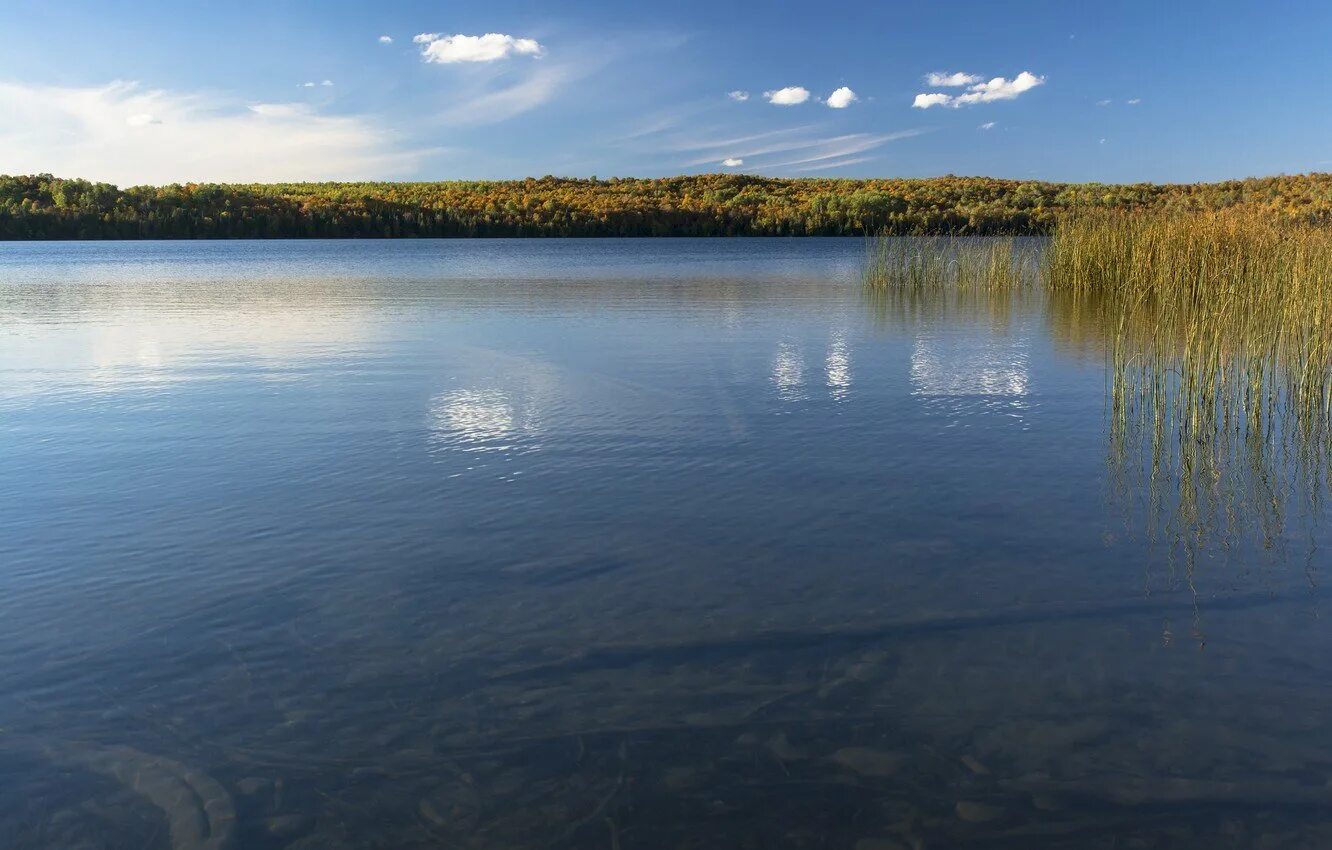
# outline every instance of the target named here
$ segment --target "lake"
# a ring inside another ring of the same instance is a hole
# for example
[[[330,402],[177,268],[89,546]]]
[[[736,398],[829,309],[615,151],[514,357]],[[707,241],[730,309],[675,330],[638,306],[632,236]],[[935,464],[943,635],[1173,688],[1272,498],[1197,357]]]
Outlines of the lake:
[[[620,240],[543,241],[12,243],[0,245],[0,804],[5,848],[569,848],[1332,847],[1332,636],[1322,620],[1321,583],[1328,545],[1325,502],[1279,451],[1186,491],[1170,434],[1125,433],[1112,422],[1103,330],[1044,298],[873,298],[860,285],[865,246],[859,239]]]

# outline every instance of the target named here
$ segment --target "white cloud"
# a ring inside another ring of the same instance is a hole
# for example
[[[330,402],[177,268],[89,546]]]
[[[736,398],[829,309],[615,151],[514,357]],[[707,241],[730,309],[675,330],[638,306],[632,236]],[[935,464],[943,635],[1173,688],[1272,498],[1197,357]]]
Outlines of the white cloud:
[[[325,79],[321,81],[321,86],[327,87],[331,87],[335,84],[330,79]]]
[[[953,100],[952,96],[942,93],[922,93],[916,95],[912,105],[915,108],[925,109],[937,105],[949,105]]]
[[[727,167],[738,167],[743,165],[745,161],[741,158],[732,157],[724,159],[720,164]]]
[[[750,96],[749,91],[739,90],[735,90],[728,93],[728,97],[732,100],[739,102],[743,102],[748,100]]]
[[[764,97],[771,103],[775,105],[788,106],[802,104],[810,98],[810,92],[801,86],[791,86],[764,92]]]
[[[323,116],[305,104],[246,104],[209,95],[145,89],[134,83],[115,82],[98,87],[69,87],[0,83],[0,113],[8,117],[0,126],[0,143],[5,169],[11,173],[49,173],[107,181],[122,185],[195,181],[274,181],[388,178],[408,176],[416,170],[425,151],[401,149],[394,138],[366,116]]]
[[[1113,102],[1109,99],[1104,99],[1097,101],[1096,105],[1099,107],[1107,107]]]
[[[857,95],[848,87],[844,86],[837,89],[827,98],[826,103],[830,108],[841,109],[849,106],[858,100]]]
[[[1045,77],[1036,75],[1024,70],[1011,80],[1000,77],[996,77],[989,81],[970,86],[967,93],[957,97],[956,100],[964,104],[1016,99],[1021,94],[1045,83]]]
[[[986,122],[980,125],[978,129],[985,130],[987,131],[992,129],[996,126],[996,122],[990,121],[991,122]]]
[[[422,55],[426,62],[445,64],[469,62],[492,62],[514,55],[523,55],[537,57],[543,55],[544,49],[536,40],[528,38],[517,38],[509,34],[489,33],[479,36],[459,34],[444,36],[422,33],[413,38],[414,42],[423,45]]]
[[[308,81],[297,85],[298,87],[307,88],[312,88],[317,85],[312,81]]]
[[[1011,80],[1001,77],[996,77],[986,82],[979,82],[968,85],[966,93],[954,96],[942,93],[924,93],[916,95],[912,107],[925,109],[934,106],[944,106],[954,108],[981,103],[1015,99],[1021,94],[1045,83],[1045,78],[1023,71]]]
[[[1141,98],[1134,98],[1126,101],[1127,105],[1137,105],[1141,103]]]
[[[957,87],[973,85],[982,81],[982,76],[960,72],[931,72],[925,76],[925,80],[928,85],[946,87]]]
[[[388,35],[382,35],[378,37],[378,42],[382,44],[393,44],[393,38]]]

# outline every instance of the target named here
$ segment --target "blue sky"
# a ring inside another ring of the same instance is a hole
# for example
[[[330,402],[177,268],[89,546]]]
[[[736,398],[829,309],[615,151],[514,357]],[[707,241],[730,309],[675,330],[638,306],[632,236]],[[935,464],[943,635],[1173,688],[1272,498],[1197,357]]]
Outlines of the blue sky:
[[[1189,181],[1332,169],[1332,3],[1316,2],[865,2],[858,4],[688,2],[653,4],[614,2],[208,2],[7,0],[0,7],[0,173],[44,171],[121,183],[209,180],[510,178],[531,175],[650,176],[725,171],[787,176],[929,176],[949,173],[1083,181]]]

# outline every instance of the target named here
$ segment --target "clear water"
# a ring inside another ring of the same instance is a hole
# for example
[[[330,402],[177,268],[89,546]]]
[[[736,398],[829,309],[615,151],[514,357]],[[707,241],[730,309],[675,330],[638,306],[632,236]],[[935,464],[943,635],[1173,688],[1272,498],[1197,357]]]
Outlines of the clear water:
[[[1321,614],[1322,506],[1292,497],[1275,535],[1220,539],[1189,558],[1153,527],[1144,493],[1110,475],[1104,356],[1034,303],[897,307],[869,300],[860,288],[858,239],[24,244],[0,245],[0,847],[11,848],[471,848],[1318,847],[1332,845],[1332,642]]]

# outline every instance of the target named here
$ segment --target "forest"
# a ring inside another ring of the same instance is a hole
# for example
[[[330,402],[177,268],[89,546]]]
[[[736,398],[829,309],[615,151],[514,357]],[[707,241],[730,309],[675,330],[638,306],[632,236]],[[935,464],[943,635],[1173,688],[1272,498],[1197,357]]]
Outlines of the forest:
[[[1061,217],[1082,210],[1173,212],[1240,208],[1263,215],[1317,224],[1332,222],[1332,173],[1320,173],[1191,184],[1124,184],[1068,183],[953,176],[912,179],[787,179],[738,174],[711,174],[662,178],[535,178],[495,181],[245,184],[182,184],[120,188],[110,184],[42,175],[0,176],[0,239],[105,239],[691,236],[1020,235],[1047,233]]]

